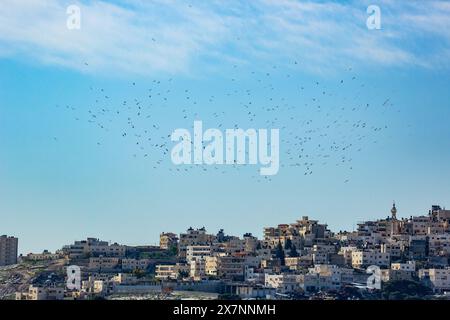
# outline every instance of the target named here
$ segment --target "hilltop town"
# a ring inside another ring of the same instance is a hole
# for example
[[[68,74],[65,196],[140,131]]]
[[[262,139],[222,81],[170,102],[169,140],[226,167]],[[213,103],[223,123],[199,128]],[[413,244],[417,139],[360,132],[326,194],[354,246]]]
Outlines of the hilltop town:
[[[446,299],[450,290],[450,211],[434,205],[425,215],[398,218],[395,203],[386,218],[358,223],[356,230],[351,232],[332,232],[327,225],[305,216],[293,223],[264,228],[262,240],[247,232],[241,237],[228,235],[222,230],[212,235],[204,228],[189,228],[186,232],[178,234],[167,232],[160,233],[160,245],[129,246],[90,238],[66,245],[54,253],[49,252],[33,253],[17,257],[18,238],[4,236],[0,237],[0,299],[36,300],[87,299],[330,299]],[[79,283],[68,287],[68,266],[79,268],[80,274]]]

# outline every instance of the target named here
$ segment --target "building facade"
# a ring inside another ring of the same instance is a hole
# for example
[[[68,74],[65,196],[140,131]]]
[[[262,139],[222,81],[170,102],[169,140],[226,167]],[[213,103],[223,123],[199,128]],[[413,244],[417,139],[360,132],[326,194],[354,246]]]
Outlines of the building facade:
[[[18,238],[13,237],[9,237],[5,235],[1,235],[3,236],[0,236],[0,266],[10,265],[15,264],[17,263],[18,249]]]

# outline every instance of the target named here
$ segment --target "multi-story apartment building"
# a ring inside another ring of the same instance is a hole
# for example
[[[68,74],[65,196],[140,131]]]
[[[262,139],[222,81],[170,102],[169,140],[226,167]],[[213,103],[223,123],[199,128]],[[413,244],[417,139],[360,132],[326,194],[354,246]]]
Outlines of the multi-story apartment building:
[[[239,237],[230,237],[227,241],[223,243],[223,248],[224,252],[228,254],[232,254],[242,252],[244,252],[246,246],[245,244],[245,240],[243,239],[239,239]]]
[[[246,266],[244,268],[244,281],[249,283],[260,284],[264,285],[265,279],[265,274],[262,269],[256,270],[255,268]]]
[[[176,266],[172,264],[168,265],[164,265],[160,264],[155,266],[155,278],[157,279],[164,280],[173,279],[177,279],[178,275],[175,269]]]
[[[429,249],[427,236],[423,235],[415,235],[410,237],[409,241],[408,250],[408,258],[414,260],[418,260],[425,259],[428,255]]]
[[[430,283],[432,288],[437,291],[450,290],[450,266],[442,269],[419,269],[419,278],[424,281]]]
[[[396,260],[400,259],[403,255],[404,251],[404,247],[402,244],[395,242],[391,242],[393,243],[384,243],[380,245],[380,249],[382,253],[386,253],[389,254],[389,255],[392,260]]]
[[[156,274],[156,278],[161,280],[176,279],[182,276],[182,275],[186,276],[190,274],[190,267],[188,264],[180,263],[176,263],[178,264],[170,265],[156,265],[155,274]]]
[[[81,292],[90,294],[94,293],[98,293],[98,289],[99,285],[97,281],[103,281],[101,282],[105,283],[110,281],[111,276],[110,274],[98,273],[94,273],[89,275],[87,280],[83,280],[81,283]]]
[[[223,254],[205,258],[205,271],[207,275],[220,277],[220,279],[237,280],[244,281],[244,272],[247,260],[248,265],[250,266],[255,264],[255,261],[248,261],[246,256],[237,254],[231,255],[223,255]]]
[[[161,233],[160,236],[160,248],[166,250],[173,248],[178,246],[178,237],[176,234],[172,233]]]
[[[450,232],[450,224],[448,220],[432,220],[429,225],[428,230],[428,234],[441,234]]]
[[[450,233],[444,233],[442,234],[430,234],[428,237],[428,246],[429,250],[428,254],[432,256],[450,256]]]
[[[298,234],[302,236],[306,239],[308,238],[312,240],[328,238],[330,236],[330,232],[327,228],[327,224],[321,224],[316,220],[310,220],[308,216],[303,216],[301,220],[297,220],[296,223],[291,224],[291,227],[296,230]]]
[[[16,300],[62,300],[64,297],[64,288],[60,287],[52,286],[46,287],[36,286],[30,285],[28,291],[23,293],[18,291],[16,294]]]
[[[450,210],[443,209],[438,205],[433,205],[430,211],[429,210],[429,215],[435,220],[440,220],[450,222]]]
[[[150,264],[150,260],[148,259],[121,259],[121,269],[124,271],[142,270],[146,270]]]
[[[271,288],[275,288],[277,292],[284,294],[299,291],[300,287],[301,281],[300,282],[301,275],[282,273],[284,274],[265,274],[265,286]]]
[[[329,262],[328,257],[329,254],[327,252],[323,251],[315,251],[313,250],[311,254],[312,255],[313,263],[314,264],[326,264]]]
[[[353,252],[358,250],[359,249],[355,246],[344,246],[342,247],[341,247],[338,253],[339,254],[343,256],[345,265],[350,266],[352,265],[352,254]]]
[[[196,246],[211,245],[217,237],[208,233],[207,235],[205,228],[202,228],[194,230],[193,228],[189,228],[186,233],[180,234],[178,245],[178,255],[182,258],[186,258],[186,252],[188,246]]]
[[[274,271],[281,269],[281,264],[280,259],[275,258],[271,258],[269,259],[265,259],[261,260],[261,268]]]
[[[303,249],[304,246],[311,246],[315,243],[322,242],[331,237],[331,233],[327,228],[327,224],[319,224],[317,220],[311,220],[305,215],[301,220],[297,220],[296,223],[290,224],[281,224],[276,227],[270,227],[264,228],[264,244],[272,249],[277,247],[280,242],[283,248],[288,240],[298,249]]]
[[[244,253],[237,253],[239,254],[235,254],[235,256],[241,256],[244,258],[244,262],[245,266],[251,267],[254,268],[259,268],[261,264],[261,257],[256,256],[256,255]]]
[[[217,272],[218,276],[222,279],[237,280],[242,281],[244,277],[245,256],[241,255],[229,255],[227,256],[218,256],[217,267]]]
[[[244,251],[248,253],[255,253],[258,248],[258,245],[260,245],[260,243],[257,237],[253,236],[251,233],[247,233],[243,235],[244,245]]]
[[[405,263],[391,263],[391,269],[394,270],[400,270],[405,271],[412,272],[416,271],[416,265],[415,261],[408,261]]]
[[[0,236],[0,266],[15,264],[17,263],[18,249],[18,238],[13,237],[9,237],[5,235],[1,235],[3,236]]]
[[[113,283],[114,283],[126,285],[131,285],[135,284],[139,282],[137,277],[135,275],[128,273],[119,273],[115,275],[110,279]]]
[[[206,262],[205,258],[198,258],[190,261],[189,265],[190,267],[190,276],[193,280],[198,281],[203,280],[206,276]]]
[[[290,270],[296,271],[310,267],[313,265],[313,256],[310,254],[306,254],[308,255],[303,255],[299,257],[286,257],[285,260],[285,264],[287,268],[288,266]]]
[[[218,276],[218,256],[209,256],[205,258],[205,272],[207,276],[211,276],[216,277]]]
[[[88,266],[89,270],[93,271],[104,272],[110,272],[116,270],[120,267],[120,259],[115,257],[92,257],[94,258],[89,258],[89,264]]]
[[[191,245],[186,247],[186,260],[189,264],[190,263],[195,260],[201,259],[205,259],[206,257],[211,256],[213,252],[213,248],[212,245]]]
[[[311,255],[312,253],[313,263],[316,264],[328,264],[330,259],[330,255],[334,254],[336,251],[336,249],[334,245],[319,244],[316,244],[312,246]]]
[[[52,253],[46,250],[45,250],[41,253],[30,253],[23,257],[24,260],[35,261],[55,260],[61,258],[61,254],[57,253]]]
[[[308,275],[318,275],[318,282],[319,286],[323,288],[326,284],[327,290],[334,290],[339,289],[342,285],[347,284],[353,282],[353,269],[347,268],[341,268],[335,265],[316,265],[308,270]]]
[[[381,279],[383,282],[394,281],[400,281],[409,280],[409,281],[413,280],[414,272],[402,270],[386,269],[381,269]]]
[[[62,251],[71,259],[84,258],[99,256],[118,257],[125,257],[127,249],[126,246],[115,243],[110,245],[107,241],[101,241],[95,238],[88,238],[87,240],[75,241],[74,244],[63,247]]]
[[[412,280],[416,273],[416,265],[414,261],[408,261],[405,263],[391,263],[391,269],[382,269],[381,272],[382,272],[381,277],[383,282],[391,281],[408,280]]]
[[[246,284],[233,284],[232,288],[236,288],[235,289],[234,293],[241,297],[241,298],[246,299],[270,298],[274,296],[276,292],[276,288],[270,288],[259,285],[244,283]]]
[[[261,248],[256,250],[256,257],[257,255],[259,259],[260,257],[260,260],[266,259],[267,260],[271,258],[272,256],[272,252],[270,248]]]
[[[428,233],[428,229],[431,221],[429,216],[416,216],[411,219],[413,235],[427,235]]]
[[[381,267],[385,266],[389,266],[390,262],[390,258],[389,253],[384,253],[380,251],[372,250],[358,250],[352,252],[352,267],[358,269],[365,268],[371,265],[375,265]]]
[[[90,251],[91,255],[100,256],[100,255],[104,256],[113,257],[125,257],[127,248],[128,247],[124,245],[120,245],[116,243],[106,246],[100,245],[102,246],[91,246]]]
[[[309,273],[305,274],[301,274],[297,276],[297,280],[299,285],[299,288],[304,292],[316,292],[322,290],[326,290],[331,287],[332,287],[331,282],[331,278],[327,276],[320,276],[320,274],[314,273]]]

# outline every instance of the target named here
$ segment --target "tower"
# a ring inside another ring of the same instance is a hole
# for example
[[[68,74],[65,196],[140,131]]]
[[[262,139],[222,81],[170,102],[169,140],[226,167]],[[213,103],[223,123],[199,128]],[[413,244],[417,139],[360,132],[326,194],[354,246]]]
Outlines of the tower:
[[[395,220],[397,219],[396,216],[397,211],[395,203],[395,202],[394,200],[393,205],[392,210],[391,208],[392,219]]]

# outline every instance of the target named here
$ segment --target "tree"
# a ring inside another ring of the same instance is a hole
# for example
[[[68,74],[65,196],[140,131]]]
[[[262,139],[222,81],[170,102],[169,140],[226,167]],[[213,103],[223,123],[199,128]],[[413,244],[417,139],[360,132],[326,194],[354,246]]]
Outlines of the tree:
[[[143,270],[139,268],[135,268],[137,269],[134,269],[132,273],[133,273],[133,275],[137,277],[139,280],[139,278],[143,278],[146,274],[147,273]]]
[[[178,279],[183,279],[188,277],[189,276],[189,272],[185,270],[179,270],[178,273]]]
[[[296,249],[296,246],[294,245],[292,245],[290,252],[290,257],[298,257],[299,255]]]
[[[288,238],[285,242],[285,244],[284,249],[287,250],[291,249],[292,245],[292,243],[291,239]]]
[[[383,285],[382,290],[382,295],[383,299],[390,300],[401,300],[414,298],[415,299],[419,299],[423,298],[428,295],[432,294],[432,290],[428,287],[419,282],[415,281],[405,280],[401,280],[399,281],[390,281]]]
[[[174,256],[176,256],[178,253],[178,247],[175,245],[174,245],[170,247],[169,250],[169,255]]]
[[[285,264],[285,254],[283,248],[283,247],[280,241],[279,240],[276,250],[275,255],[279,260],[280,258],[280,263],[283,267]]]

